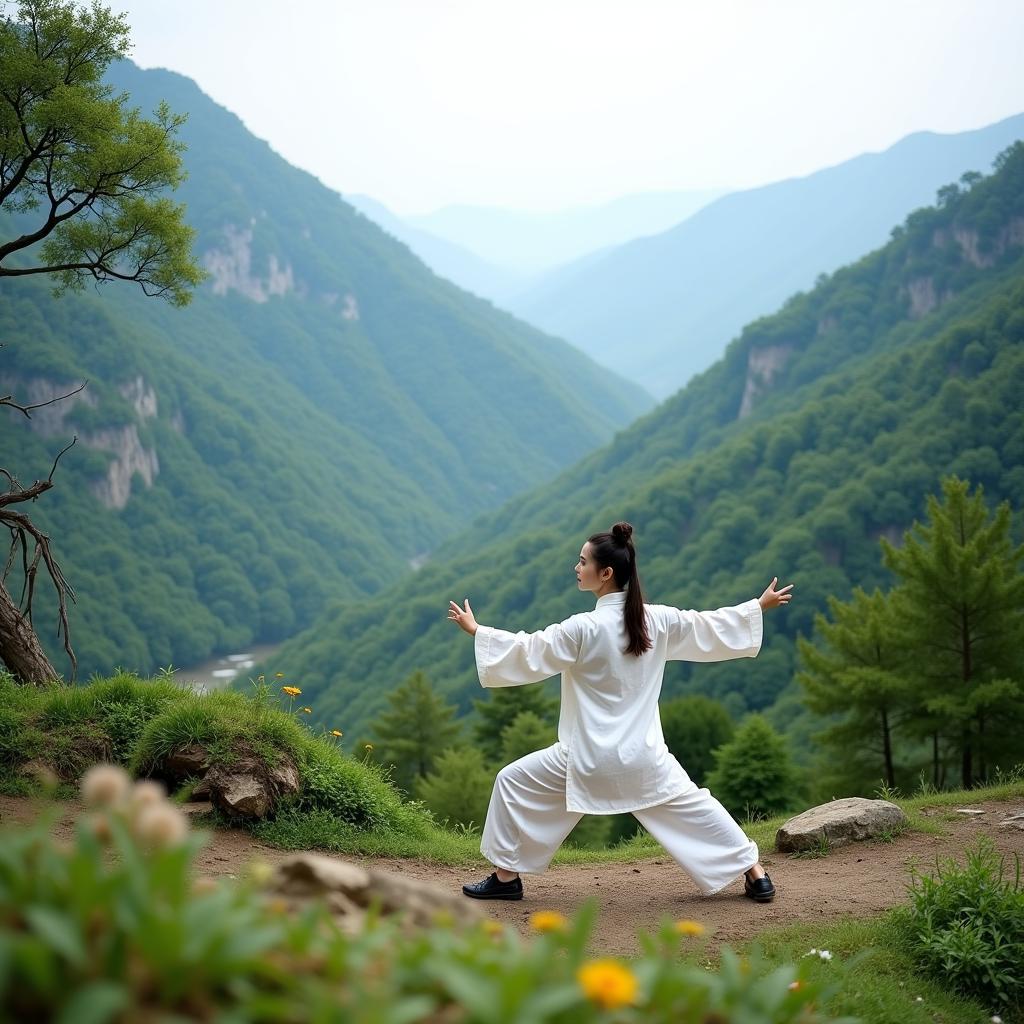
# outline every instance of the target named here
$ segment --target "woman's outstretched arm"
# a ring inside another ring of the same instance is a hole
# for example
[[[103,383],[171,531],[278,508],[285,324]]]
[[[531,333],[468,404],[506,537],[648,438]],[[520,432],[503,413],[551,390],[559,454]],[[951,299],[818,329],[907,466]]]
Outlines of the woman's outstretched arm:
[[[514,633],[477,623],[467,598],[462,607],[451,600],[447,617],[475,639],[475,659],[481,686],[496,687],[522,685],[541,681],[557,674],[574,664],[579,655],[579,631],[572,619],[533,633]]]
[[[662,607],[660,612],[667,617],[667,659],[709,662],[756,656],[760,649],[763,635],[762,614],[767,610],[789,603],[793,584],[776,590],[777,576],[772,581],[760,597],[737,606],[720,608],[713,611],[696,611]]]

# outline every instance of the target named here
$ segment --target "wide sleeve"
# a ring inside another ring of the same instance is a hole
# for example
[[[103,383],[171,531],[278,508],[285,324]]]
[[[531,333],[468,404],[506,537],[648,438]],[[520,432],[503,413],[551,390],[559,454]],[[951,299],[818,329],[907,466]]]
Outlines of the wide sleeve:
[[[711,662],[757,656],[761,645],[763,627],[761,606],[756,598],[739,605],[701,612],[661,606],[667,634],[667,659],[700,662]]]
[[[475,635],[475,661],[481,685],[485,687],[515,686],[542,681],[561,672],[576,662],[580,649],[580,629],[571,618],[564,622],[552,625],[541,631],[530,633],[523,632],[513,633],[493,627],[479,626]]]

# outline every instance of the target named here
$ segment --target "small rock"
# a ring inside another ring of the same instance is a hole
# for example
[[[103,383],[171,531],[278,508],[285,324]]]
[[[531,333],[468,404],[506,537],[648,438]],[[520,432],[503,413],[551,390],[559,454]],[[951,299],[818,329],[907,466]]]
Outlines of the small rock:
[[[999,828],[1013,828],[1024,831],[1024,811],[1005,817],[999,824]]]
[[[986,813],[983,809],[965,808],[955,808],[955,813],[971,816],[982,815]]]
[[[212,813],[214,809],[212,802],[207,801],[199,802],[191,801],[180,805],[180,810],[190,818]]]
[[[483,918],[482,911],[459,895],[403,875],[367,869],[338,859],[312,854],[299,854],[282,861],[268,885],[269,890],[289,899],[295,906],[316,900],[326,906],[346,930],[353,931],[360,927],[369,908],[374,905],[384,914],[403,914],[411,925],[425,926],[436,923],[440,915],[454,922],[473,923]]]

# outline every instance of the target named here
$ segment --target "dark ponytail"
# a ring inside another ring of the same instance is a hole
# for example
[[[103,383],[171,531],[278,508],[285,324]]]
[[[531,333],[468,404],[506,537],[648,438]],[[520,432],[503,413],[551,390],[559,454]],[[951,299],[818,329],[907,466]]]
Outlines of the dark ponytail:
[[[636,563],[636,554],[632,539],[633,527],[627,522],[617,522],[609,532],[595,534],[588,538],[593,559],[602,568],[612,567],[615,584],[626,592],[624,619],[628,637],[626,653],[639,656],[652,647],[649,635],[644,607],[644,599]]]

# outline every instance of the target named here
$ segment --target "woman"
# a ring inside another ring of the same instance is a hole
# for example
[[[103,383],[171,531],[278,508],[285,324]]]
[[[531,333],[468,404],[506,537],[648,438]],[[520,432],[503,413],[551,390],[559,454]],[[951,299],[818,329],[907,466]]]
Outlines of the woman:
[[[579,589],[596,594],[596,608],[534,633],[512,633],[477,623],[467,598],[463,607],[450,601],[449,619],[475,638],[475,658],[481,685],[491,687],[536,683],[561,672],[561,706],[556,745],[527,755],[502,769],[495,780],[483,832],[481,851],[496,869],[485,881],[462,887],[465,895],[479,899],[521,900],[524,891],[518,872],[541,873],[582,815],[631,812],[708,896],[745,874],[745,895],[761,903],[774,899],[775,888],[759,862],[758,849],[706,788],[697,788],[664,743],[657,705],[666,660],[715,661],[757,656],[762,640],[762,611],[788,603],[792,584],[775,591],[776,577],[758,600],[705,613],[644,604],[630,523],[617,523],[610,532],[595,534],[583,545],[575,570]]]

